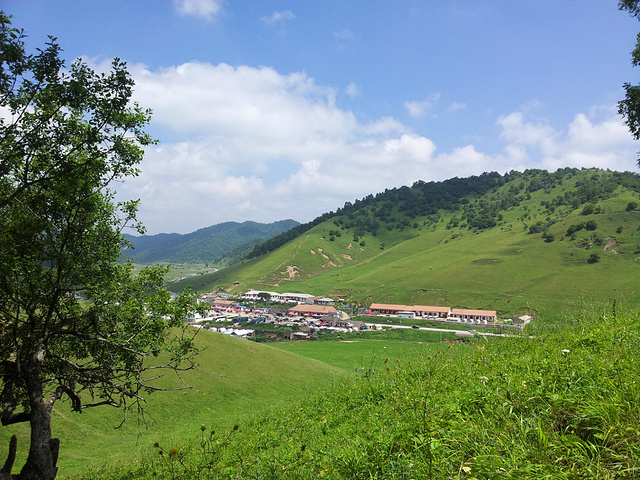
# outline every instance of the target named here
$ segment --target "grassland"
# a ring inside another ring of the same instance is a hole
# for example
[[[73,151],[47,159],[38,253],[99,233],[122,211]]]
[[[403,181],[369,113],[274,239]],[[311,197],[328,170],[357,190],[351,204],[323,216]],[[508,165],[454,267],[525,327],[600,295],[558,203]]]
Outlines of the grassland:
[[[162,442],[133,462],[85,472],[83,478],[99,480],[106,479],[196,478],[363,479],[631,479],[640,476],[640,380],[636,369],[640,358],[640,317],[637,311],[621,315],[613,304],[608,309],[574,318],[562,325],[540,327],[529,336],[481,339],[466,347],[452,344],[431,352],[415,352],[401,360],[378,355],[367,369],[321,394],[312,394],[270,414],[248,417],[227,430],[193,429],[190,442]]]
[[[121,461],[156,441],[175,441],[183,438],[202,423],[218,428],[240,421],[253,414],[270,411],[274,407],[285,405],[318,388],[325,388],[344,375],[345,371],[320,362],[238,338],[202,331],[196,336],[200,350],[198,370],[185,372],[183,378],[169,377],[162,379],[158,385],[167,388],[195,387],[190,389],[155,393],[147,398],[145,424],[138,424],[134,411],[123,427],[116,429],[124,417],[120,410],[109,407],[90,409],[81,414],[71,412],[70,406],[60,401],[56,406],[52,420],[53,435],[61,438],[60,478],[95,463]],[[0,458],[5,458],[8,439],[15,432],[18,436],[19,453],[23,462],[28,448],[28,426],[24,423],[0,429]]]

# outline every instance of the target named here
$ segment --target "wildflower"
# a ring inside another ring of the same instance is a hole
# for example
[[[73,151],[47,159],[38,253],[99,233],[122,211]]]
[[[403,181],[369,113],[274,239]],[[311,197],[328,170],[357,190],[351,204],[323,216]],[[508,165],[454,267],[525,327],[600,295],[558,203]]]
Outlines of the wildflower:
[[[489,380],[488,377],[484,376],[480,376],[482,377],[479,377],[480,381],[484,384]]]
[[[206,427],[205,424],[202,424],[201,427],[201,431],[205,431]]]
[[[178,454],[178,450],[174,448],[174,449],[171,450],[169,454],[171,458],[172,457],[176,457]]]
[[[155,442],[154,445],[155,448],[159,448],[160,446],[159,442]]]
[[[565,349],[564,349],[561,351],[563,355],[565,355],[571,352],[569,351],[571,350]]]

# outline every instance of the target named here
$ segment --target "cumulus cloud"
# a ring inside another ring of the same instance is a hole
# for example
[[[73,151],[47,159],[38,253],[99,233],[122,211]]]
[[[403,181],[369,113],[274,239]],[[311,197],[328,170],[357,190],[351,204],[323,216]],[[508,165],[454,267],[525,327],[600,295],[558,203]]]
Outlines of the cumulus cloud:
[[[295,16],[291,10],[285,10],[283,11],[275,11],[272,15],[263,17],[259,20],[264,24],[270,26],[275,26],[283,23],[287,21],[295,19]]]
[[[498,118],[497,123],[502,129],[500,136],[507,144],[505,151],[512,155],[516,151],[525,165],[552,170],[568,166],[573,167],[590,167],[609,168],[617,170],[630,170],[634,168],[634,152],[637,148],[621,118],[617,114],[613,107],[593,109],[589,114],[581,113],[576,115],[565,131],[558,130],[544,120],[528,121],[522,112],[515,112]]]
[[[193,62],[154,71],[142,65],[129,67],[136,81],[135,100],[154,111],[150,129],[162,132],[160,145],[147,148],[140,176],[116,187],[120,198],[141,198],[140,218],[148,227],[150,233],[177,231],[183,233],[228,220],[269,222],[290,217],[305,222],[355,199],[390,188],[411,184],[417,180],[443,180],[450,177],[479,174],[484,171],[575,166],[597,166],[616,169],[633,169],[636,149],[619,118],[609,112],[601,111],[578,114],[565,130],[557,130],[544,120],[529,120],[522,111],[501,116],[496,121],[503,147],[499,152],[483,152],[473,145],[462,146],[449,152],[437,152],[435,141],[414,131],[393,117],[381,117],[365,123],[358,120],[352,112],[337,105],[335,89],[317,83],[305,73],[280,74],[273,69]]]
[[[430,110],[434,107],[440,96],[440,94],[434,94],[428,99],[420,101],[406,101],[404,104],[405,107],[410,116],[415,117],[422,117]]]
[[[188,16],[195,16],[203,18],[207,20],[212,20],[221,11],[223,0],[173,0],[174,7],[180,14]]]

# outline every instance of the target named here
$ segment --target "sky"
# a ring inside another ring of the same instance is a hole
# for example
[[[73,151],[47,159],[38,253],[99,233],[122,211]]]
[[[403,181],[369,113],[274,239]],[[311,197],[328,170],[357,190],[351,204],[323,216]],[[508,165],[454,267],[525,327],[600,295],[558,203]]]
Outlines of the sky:
[[[154,112],[147,130],[159,143],[146,149],[139,176],[114,185],[119,199],[140,199],[139,217],[150,233],[187,233],[226,221],[270,222],[291,218],[303,223],[365,196],[418,181],[438,181],[496,171],[592,167],[638,172],[637,157],[640,144],[633,140],[616,108],[626,82],[636,84],[640,72],[630,64],[640,22],[618,9],[616,0],[135,0],[2,0],[0,8],[13,17],[13,26],[24,29],[30,51],[43,46],[49,35],[56,36],[67,65],[79,57],[97,71],[106,71],[115,56],[125,61],[136,83],[133,100]]]

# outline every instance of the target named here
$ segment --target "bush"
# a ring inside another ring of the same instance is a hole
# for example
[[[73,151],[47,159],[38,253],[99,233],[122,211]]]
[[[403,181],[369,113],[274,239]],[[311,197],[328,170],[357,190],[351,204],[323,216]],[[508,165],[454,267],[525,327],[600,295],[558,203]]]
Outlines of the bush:
[[[636,210],[638,207],[638,203],[633,201],[628,203],[626,210],[628,212]]]
[[[595,210],[595,206],[593,204],[589,203],[587,203],[583,208],[581,215],[588,215],[593,214]]]
[[[597,223],[593,220],[589,220],[591,221],[586,222],[585,227],[587,230],[592,231],[596,230],[597,226]]]
[[[587,262],[591,264],[596,263],[600,261],[600,257],[598,253],[592,253],[587,261]]]

